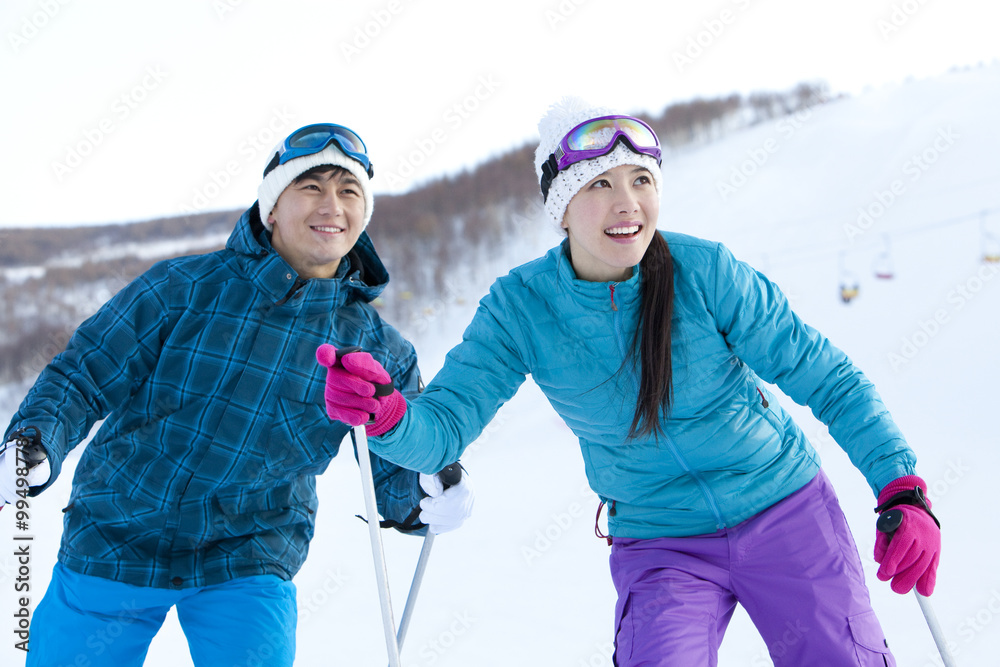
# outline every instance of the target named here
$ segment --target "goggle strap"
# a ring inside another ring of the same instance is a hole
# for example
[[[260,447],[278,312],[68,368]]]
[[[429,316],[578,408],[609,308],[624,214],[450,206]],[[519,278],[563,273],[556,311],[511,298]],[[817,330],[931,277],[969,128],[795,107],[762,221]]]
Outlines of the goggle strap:
[[[543,202],[547,200],[547,195],[552,181],[558,173],[558,164],[554,152],[548,158],[542,166],[542,176],[540,182],[540,186],[543,197]]]
[[[264,170],[263,175],[264,178],[281,163],[281,152],[276,152]],[[373,163],[369,158],[366,170],[365,171],[370,181],[373,178],[374,174],[374,167]],[[345,153],[343,147],[340,151],[350,158],[360,163],[364,167],[365,167],[364,163],[355,156]]]
[[[276,151],[271,160],[265,168],[263,174],[264,178],[280,164],[280,152]]]

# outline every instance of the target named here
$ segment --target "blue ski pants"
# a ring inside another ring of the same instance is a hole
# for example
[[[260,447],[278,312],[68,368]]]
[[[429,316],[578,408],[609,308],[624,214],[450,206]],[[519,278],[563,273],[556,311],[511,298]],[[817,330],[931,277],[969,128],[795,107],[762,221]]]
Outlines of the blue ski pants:
[[[709,535],[682,538],[614,539],[610,560],[612,576],[618,593],[615,664],[619,667],[659,666],[714,667],[718,664],[718,649],[737,602],[743,606],[764,640],[775,667],[893,667],[895,662],[871,605],[857,549],[834,491],[822,470],[810,483],[770,508],[740,524]]]
[[[77,573],[57,563],[50,584],[35,612],[31,627],[26,667],[138,667],[142,665],[151,641],[161,626],[170,608],[175,607],[196,667],[291,667],[294,659],[297,611],[294,584],[272,575],[239,578],[222,584],[179,590],[140,587]]]

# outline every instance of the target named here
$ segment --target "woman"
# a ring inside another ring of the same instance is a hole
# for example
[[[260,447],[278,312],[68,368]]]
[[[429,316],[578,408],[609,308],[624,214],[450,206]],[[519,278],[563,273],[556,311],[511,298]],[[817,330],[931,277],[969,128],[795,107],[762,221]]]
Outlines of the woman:
[[[896,505],[904,518],[891,543],[881,534],[876,549],[880,577],[898,591],[932,592],[941,537],[915,468],[915,457],[868,379],[830,342],[795,316],[780,290],[718,243],[656,230],[661,182],[659,141],[646,124],[571,100],[553,107],[542,121],[536,163],[546,210],[568,235],[560,246],[496,281],[464,335],[426,391],[408,405],[398,392],[375,399],[373,384],[388,383],[388,375],[364,353],[349,354],[336,364],[330,345],[318,349],[319,361],[328,367],[326,399],[330,417],[357,425],[373,414],[371,450],[403,466],[430,471],[440,469],[473,441],[529,373],[579,439],[591,488],[608,504],[612,575],[617,591],[616,665],[716,665],[718,646],[737,602],[743,605],[765,640],[776,665],[894,665],[870,602],[857,551],[834,493],[808,440],[761,383],[773,382],[798,403],[810,406],[870,483],[882,512]]]

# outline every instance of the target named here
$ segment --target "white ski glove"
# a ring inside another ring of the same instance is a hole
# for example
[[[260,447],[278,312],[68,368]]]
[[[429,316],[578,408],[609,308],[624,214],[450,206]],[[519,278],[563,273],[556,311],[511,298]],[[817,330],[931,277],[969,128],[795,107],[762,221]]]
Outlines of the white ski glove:
[[[16,499],[18,490],[23,489],[23,485],[18,485],[18,468],[16,444],[12,441],[5,444],[0,444],[3,451],[0,455],[0,507]],[[38,486],[43,485],[48,481],[51,471],[49,462],[46,458],[27,473],[27,482],[29,486]],[[20,467],[24,467],[23,460]]]
[[[453,530],[461,526],[471,514],[474,502],[474,492],[467,471],[463,471],[461,481],[445,490],[438,475],[418,474],[421,487],[428,496],[420,501],[421,512],[418,519],[428,526],[432,533],[439,534]]]

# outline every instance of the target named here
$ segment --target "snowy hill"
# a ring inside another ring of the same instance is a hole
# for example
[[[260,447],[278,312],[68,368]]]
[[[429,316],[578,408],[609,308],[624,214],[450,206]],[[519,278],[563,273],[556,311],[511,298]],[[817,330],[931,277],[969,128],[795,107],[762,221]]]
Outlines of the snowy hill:
[[[994,560],[999,543],[987,493],[1000,466],[996,418],[1000,383],[1000,265],[981,261],[1000,233],[1000,141],[995,110],[1000,104],[1000,65],[870,92],[740,132],[706,146],[680,152],[665,162],[660,227],[721,241],[767,274],[789,294],[799,314],[849,354],[872,379],[912,445],[944,529],[944,553],[933,603],[960,665],[995,665],[1000,651],[1000,574]],[[402,658],[406,667],[540,665],[611,666],[614,594],[607,568],[608,546],[593,535],[596,498],[587,487],[577,443],[530,381],[462,458],[477,488],[476,513],[461,531],[438,537]],[[306,666],[386,664],[366,526],[353,516],[363,511],[357,468],[350,455],[341,455],[319,481],[321,508],[309,559],[295,581],[299,595],[298,664]],[[862,477],[808,411],[781,398],[818,449],[839,495],[863,557],[875,607],[900,665],[939,665],[935,650],[913,595],[899,596],[874,578],[874,499]],[[480,269],[482,284],[462,284],[431,306],[416,341],[425,377],[431,377],[466,325],[489,279],[559,243],[559,236],[539,219],[537,226]],[[61,514],[71,479],[68,469],[51,491],[33,501],[32,601],[41,599],[58,547]],[[746,616],[738,612],[723,643],[719,665],[768,665],[767,651]],[[385,532],[397,621],[420,546],[420,539]],[[190,665],[174,615],[151,646],[147,666]],[[4,610],[14,608],[15,561],[7,548],[0,557],[0,600]],[[25,388],[11,385],[0,391],[0,413],[11,415]],[[858,283],[859,296],[846,305],[839,297],[841,282]],[[24,664],[8,640],[0,649],[3,665]],[[9,509],[0,514],[0,539],[12,545]],[[264,645],[246,664],[267,664]],[[893,279],[874,277],[891,264]]]

